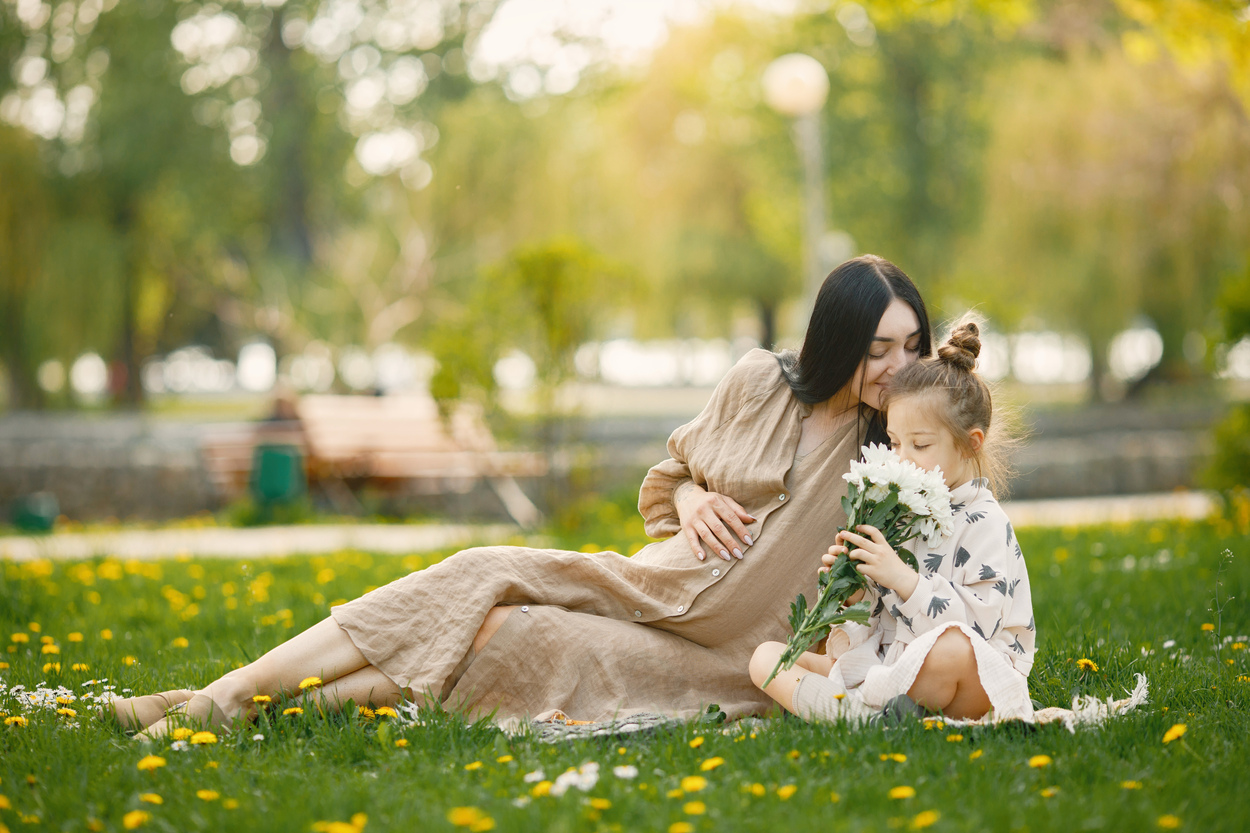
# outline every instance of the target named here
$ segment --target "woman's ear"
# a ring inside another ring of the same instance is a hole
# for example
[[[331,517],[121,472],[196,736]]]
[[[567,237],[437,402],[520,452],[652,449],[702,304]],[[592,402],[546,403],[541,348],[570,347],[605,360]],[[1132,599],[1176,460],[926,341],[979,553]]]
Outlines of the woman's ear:
[[[980,450],[985,440],[985,431],[979,428],[972,428],[968,434],[968,444],[971,451],[975,454]]]

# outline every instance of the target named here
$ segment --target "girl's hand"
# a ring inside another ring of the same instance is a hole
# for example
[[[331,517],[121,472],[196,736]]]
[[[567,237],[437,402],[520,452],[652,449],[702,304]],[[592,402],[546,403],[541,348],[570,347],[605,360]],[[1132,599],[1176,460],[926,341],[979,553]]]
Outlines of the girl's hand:
[[[691,481],[687,481],[676,488],[674,500],[682,529],[696,557],[700,560],[705,559],[701,541],[726,560],[743,557],[742,550],[754,543],[744,524],[754,522],[755,518],[733,499],[721,494],[707,491]]]
[[[839,555],[847,552],[847,548],[842,545],[836,545],[829,548],[826,554],[822,554],[822,567],[818,569],[818,574],[827,572],[831,569]],[[847,607],[857,603],[863,599],[866,594],[866,589],[862,588],[849,596],[842,607]]]
[[[905,601],[909,598],[919,581],[919,575],[905,564],[894,549],[889,546],[881,532],[875,527],[868,525],[860,525],[855,528],[860,534],[849,531],[839,532],[836,540],[840,546],[831,547],[829,553],[848,551],[845,544],[854,544],[856,549],[849,550],[848,557],[858,562],[857,567],[862,574],[882,586],[893,590]]]

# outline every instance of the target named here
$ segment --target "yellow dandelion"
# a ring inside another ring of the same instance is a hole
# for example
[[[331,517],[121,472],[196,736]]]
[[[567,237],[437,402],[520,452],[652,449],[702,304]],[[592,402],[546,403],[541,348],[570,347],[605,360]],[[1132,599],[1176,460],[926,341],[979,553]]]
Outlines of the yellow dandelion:
[[[1053,762],[1051,757],[1046,755],[1036,755],[1029,758],[1028,765],[1031,768],[1042,768],[1048,766]]]
[[[681,798],[685,795],[684,791],[679,788],[675,788],[667,792],[667,798]]]
[[[171,735],[172,739],[176,741],[189,739],[194,734],[194,730],[186,727],[177,727],[172,730]]]
[[[1182,737],[1187,732],[1187,726],[1183,723],[1174,724],[1164,735],[1162,741],[1166,745],[1167,744]]]
[[[27,643],[31,640],[28,634],[18,632],[20,633],[13,633],[10,638],[13,643]]]
[[[597,810],[606,810],[611,808],[612,803],[609,799],[603,798],[591,798],[590,803],[591,807]]]
[[[474,771],[482,768],[483,764],[479,761],[475,761],[465,765],[464,768],[467,771]]]
[[[44,644],[41,649],[41,654],[53,655],[57,655],[61,653],[59,646],[52,644]]]
[[[668,829],[668,833],[693,833],[694,829],[693,825],[687,822],[675,822]]]
[[[840,803],[840,795],[836,791],[830,793],[830,799],[832,803]]]
[[[147,823],[151,817],[149,813],[141,810],[134,810],[126,813],[123,817],[123,827],[127,830],[133,830]]]
[[[897,786],[889,790],[888,797],[891,799],[905,799],[914,797],[917,793],[912,786]]]
[[[508,763],[513,761],[514,759],[512,755],[507,754],[500,756],[496,759],[497,763]]]
[[[408,746],[410,742],[406,739],[402,738],[395,741],[394,745],[399,748],[404,748]]]
[[[298,690],[303,691],[322,686],[323,682],[321,678],[315,676],[311,676],[303,679],[298,685]]]
[[[1125,789],[1134,790],[1142,789],[1142,782],[1134,780],[1127,780],[1120,783],[1121,788]]]
[[[744,788],[744,791],[750,792],[754,797],[763,797],[767,791],[763,784],[759,783],[754,783]]]
[[[33,632],[38,633],[42,631],[41,625],[37,622],[29,622],[28,625],[28,629]]]
[[[312,824],[312,829],[318,833],[360,833],[359,829],[349,822],[335,821],[320,821]]]
[[[787,753],[787,757],[792,760],[797,760],[802,754],[796,749],[792,749]]]
[[[101,630],[99,634],[100,638],[107,641],[113,639],[113,632],[109,629],[106,628]]]
[[[12,807],[11,803],[7,796],[0,794],[0,808],[5,810],[13,808]]]
[[[960,742],[964,739],[962,734],[951,734],[946,737],[947,742]]]
[[[901,763],[906,762],[907,758],[905,754],[899,753],[883,753],[879,755],[880,761],[887,761],[887,760]]]
[[[627,753],[627,749],[625,747],[621,746],[622,747],[618,747],[617,751],[619,755],[624,755]]]
[[[373,720],[376,716],[376,712],[366,706],[358,706],[358,714],[366,720]]]
[[[183,649],[189,647],[190,641],[185,637],[181,637],[181,636],[174,639],[171,643],[173,647]]]
[[[532,797],[539,798],[549,795],[553,784],[550,780],[544,780],[537,783],[530,791]]]
[[[166,759],[162,757],[154,755],[148,755],[140,760],[137,764],[137,768],[141,771],[152,771],[158,768],[166,766]]]
[[[1201,630],[1205,632],[1209,632],[1214,631],[1215,627],[1213,623],[1203,623],[1201,626]]]
[[[305,711],[300,707],[289,707],[285,709],[282,714],[285,716],[294,715],[302,715]]]
[[[138,661],[136,657],[128,655],[128,656],[123,657],[123,663],[127,666],[131,666],[135,665]]]
[[[1238,641],[1234,642],[1230,645],[1231,650],[1237,651],[1246,649],[1246,643],[1244,642]]]
[[[1045,798],[1049,798],[1053,797],[1058,794],[1060,788],[1053,786],[1041,789],[1040,794]]]
[[[71,667],[73,671],[85,671],[89,670],[89,665],[86,663],[74,663]]]
[[[713,757],[703,761],[700,765],[700,770],[705,772],[710,771],[726,763],[722,757]]]
[[[43,673],[59,673],[61,670],[61,664],[58,662],[50,662],[43,665]]]
[[[205,802],[217,800],[220,796],[218,791],[206,789],[201,789],[196,791],[196,796]]]
[[[979,758],[983,755],[983,750],[979,749],[969,754],[969,760],[975,760]]]
[[[939,820],[940,816],[939,811],[931,810],[927,810],[916,815],[911,821],[909,825],[910,829],[923,829],[931,826]]]
[[[703,745],[706,739],[702,736],[697,736],[688,743],[691,748],[697,748]]]
[[[689,815],[701,815],[706,813],[706,805],[701,801],[692,801],[683,805],[683,811]]]
[[[1167,829],[1178,829],[1181,825],[1181,819],[1174,815],[1169,814],[1162,816],[1157,820],[1157,824],[1160,828]]]
[[[4,720],[5,726],[11,726],[24,727],[28,725],[28,721],[26,717],[18,715],[6,717]]]
[[[67,640],[70,642],[82,642],[84,638],[82,632],[72,632],[67,635]]]
[[[6,670],[10,668],[10,664],[7,662],[0,661],[0,670]]]
[[[239,806],[239,800],[231,798],[223,800],[222,805],[223,809],[237,809]]]
[[[680,786],[684,792],[697,792],[707,787],[708,783],[707,779],[701,776],[686,776],[681,779]]]
[[[161,805],[164,803],[161,795],[154,793],[143,793],[139,795],[139,800],[142,802],[157,805]]]
[[[1082,657],[1076,662],[1079,669],[1088,671],[1099,672],[1099,666],[1093,661],[1087,658]]]
[[[188,742],[194,745],[209,745],[214,744],[218,741],[216,735],[208,731],[200,731],[191,735]]]
[[[376,709],[374,714],[378,717],[398,718],[398,713],[392,707],[384,706]]]
[[[72,718],[77,716],[77,713],[73,708],[63,707],[56,710],[56,714],[63,716]]]
[[[788,784],[778,788],[776,792],[779,798],[784,801],[789,800],[797,791],[797,786],[793,784]]]
[[[272,697],[268,695],[259,694],[252,697],[252,701],[257,704],[267,704],[272,703]]]
[[[447,816],[448,821],[455,826],[462,827],[466,827],[470,826],[482,818],[483,814],[478,808],[462,806],[463,807],[455,807],[448,811]]]
[[[216,761],[208,761],[205,766],[211,769],[216,769],[219,767],[219,763]]]

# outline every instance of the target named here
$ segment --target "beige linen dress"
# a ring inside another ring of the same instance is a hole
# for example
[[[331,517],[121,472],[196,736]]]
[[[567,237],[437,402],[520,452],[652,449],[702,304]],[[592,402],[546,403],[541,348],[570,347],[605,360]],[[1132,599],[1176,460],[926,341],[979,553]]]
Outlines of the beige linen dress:
[[[843,427],[803,458],[795,460],[802,422],[812,409],[794,398],[772,353],[755,349],[730,370],[699,417],[674,432],[667,445],[671,458],[652,468],[642,484],[639,504],[649,536],[666,538],[629,557],[613,552],[587,553],[500,546],[469,549],[331,610],[331,614],[369,661],[402,688],[438,694],[448,705],[507,723],[559,710],[574,719],[598,721],[642,711],[690,718],[715,702],[733,718],[766,710],[773,702],[753,685],[748,674],[749,657],[760,642],[787,639],[789,605],[801,591],[814,601],[820,560],[845,518],[839,503],[847,487],[841,476],[858,453],[861,438],[855,422]],[[727,562],[714,554],[697,561],[683,535],[672,499],[674,488],[686,479],[735,499],[757,520],[747,527],[755,545],[744,549],[744,559]],[[490,608],[500,604],[518,605],[480,654],[471,654],[472,642]]]

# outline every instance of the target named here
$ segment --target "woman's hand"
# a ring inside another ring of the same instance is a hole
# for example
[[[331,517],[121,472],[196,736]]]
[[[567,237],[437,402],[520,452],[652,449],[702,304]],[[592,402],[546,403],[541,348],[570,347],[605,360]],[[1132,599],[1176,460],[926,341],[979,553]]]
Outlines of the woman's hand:
[[[860,534],[846,530],[839,532],[835,544],[822,559],[823,563],[831,565],[838,554],[847,553],[849,558],[858,562],[857,568],[864,575],[884,587],[894,590],[905,602],[914,591],[919,580],[918,574],[905,564],[894,549],[889,546],[881,532],[875,527],[868,525],[860,525],[855,528]],[[855,545],[856,549],[848,550],[847,543]]]
[[[700,540],[726,560],[730,560],[731,556],[742,559],[742,545],[750,546],[753,542],[744,524],[756,521],[743,507],[731,498],[718,493],[706,491],[692,481],[686,481],[678,486],[674,494],[674,501],[682,529],[696,557],[702,561],[705,557]]]

